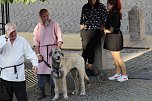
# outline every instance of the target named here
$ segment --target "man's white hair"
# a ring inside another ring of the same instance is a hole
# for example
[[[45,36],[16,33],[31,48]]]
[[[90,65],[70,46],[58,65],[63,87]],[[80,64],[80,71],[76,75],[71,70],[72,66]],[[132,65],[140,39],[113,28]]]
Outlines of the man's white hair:
[[[7,23],[5,26],[5,31],[9,33],[13,32],[11,31],[16,31],[16,25],[14,23],[10,22],[11,23]]]

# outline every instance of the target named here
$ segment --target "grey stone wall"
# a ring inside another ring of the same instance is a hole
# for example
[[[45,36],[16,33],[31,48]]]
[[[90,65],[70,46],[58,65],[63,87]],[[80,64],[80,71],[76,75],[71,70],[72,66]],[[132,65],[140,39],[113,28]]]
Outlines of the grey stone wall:
[[[108,62],[107,57],[108,59],[107,54],[107,49],[106,51],[103,47],[104,41],[104,36],[101,40],[101,43],[96,47],[95,52],[94,66],[95,67],[99,69],[100,71],[105,70],[112,69],[112,68],[108,66],[108,64],[107,60]]]
[[[144,13],[142,9],[136,6],[133,6],[131,10],[128,12],[129,22],[129,26],[130,40],[136,41],[141,40],[145,37],[145,24]]]

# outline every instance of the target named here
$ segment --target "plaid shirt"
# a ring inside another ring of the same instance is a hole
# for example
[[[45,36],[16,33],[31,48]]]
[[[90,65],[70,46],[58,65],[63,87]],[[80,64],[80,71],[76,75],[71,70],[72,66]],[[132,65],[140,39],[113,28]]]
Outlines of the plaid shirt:
[[[97,4],[93,9],[89,3],[85,4],[82,8],[82,11],[80,23],[82,26],[83,24],[87,26],[87,29],[99,29],[106,24],[105,23],[105,22],[107,18],[107,10],[105,6],[103,6],[105,5],[101,3]]]

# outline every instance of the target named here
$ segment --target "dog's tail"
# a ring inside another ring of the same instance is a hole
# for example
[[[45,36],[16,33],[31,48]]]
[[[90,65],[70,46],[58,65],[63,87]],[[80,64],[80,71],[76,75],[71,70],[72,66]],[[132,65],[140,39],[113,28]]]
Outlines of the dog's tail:
[[[85,72],[84,74],[84,78],[89,81],[89,78],[86,74]]]

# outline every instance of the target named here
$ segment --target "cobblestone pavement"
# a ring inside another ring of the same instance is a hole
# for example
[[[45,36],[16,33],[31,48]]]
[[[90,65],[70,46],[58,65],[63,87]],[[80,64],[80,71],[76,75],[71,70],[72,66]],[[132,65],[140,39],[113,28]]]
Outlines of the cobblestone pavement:
[[[48,2],[36,2],[35,4],[31,4],[27,5],[20,3],[15,3],[10,5],[10,14],[11,20],[17,24],[18,31],[27,32],[32,32],[34,28],[34,27],[39,20],[38,16],[38,12],[41,8],[45,8],[49,9],[52,20],[53,19],[59,22],[61,26],[62,32],[67,33],[78,33],[79,31],[79,23],[82,5],[88,1],[86,0],[48,0]],[[69,95],[70,99],[70,100],[75,101],[151,101],[152,99],[152,80],[130,79],[128,81],[121,83],[120,83],[113,81],[106,81],[94,83],[92,86],[87,88],[87,95],[85,96],[73,95]],[[128,11],[131,10],[131,7],[136,5],[142,8],[143,8],[145,15],[145,23],[147,34],[152,34],[152,19],[151,21],[152,15],[152,10],[151,6],[152,4],[152,0],[122,0],[123,6],[122,13],[123,11],[122,30],[123,31],[128,31]],[[140,56],[130,60],[126,62],[127,69],[128,73],[132,73],[139,70],[143,68],[151,68],[152,55],[151,51]],[[38,90],[36,86],[29,88],[28,91],[29,101],[37,101],[37,94]],[[51,101],[51,100],[53,96],[49,95],[48,97],[41,101]],[[106,4],[106,0],[99,0],[105,4]],[[62,97],[59,101],[63,101]]]
[[[80,19],[81,11],[82,6],[88,1],[86,0],[48,0],[48,1],[43,3],[41,2],[37,2],[34,4],[30,4],[28,5],[20,3],[14,3],[10,5],[10,17],[12,21],[17,23],[17,25],[18,31],[25,32],[33,32],[34,27],[39,20],[38,11],[43,8],[45,8],[49,9],[52,20],[53,19],[59,22],[61,26],[62,32],[67,33],[78,33],[79,31],[79,23]],[[152,10],[151,6],[152,4],[152,0],[122,0],[123,8],[122,10],[123,14],[122,27],[122,31],[124,31],[128,32],[128,11],[131,10],[132,6],[136,6],[135,5],[140,7],[144,10],[145,18],[145,23],[147,34],[150,34],[152,31],[152,19],[151,21],[152,15]],[[100,1],[106,5],[106,0],[100,0]]]
[[[152,99],[152,80],[134,79],[129,79],[128,81],[120,83],[115,81],[103,81],[101,82],[97,81],[93,83],[92,84],[91,86],[87,87],[87,94],[86,96],[74,95],[69,95],[70,99],[70,101],[151,101]],[[151,62],[152,60],[152,51],[145,52],[145,53],[137,57],[130,60],[126,61],[126,65],[128,74],[134,73],[136,71],[140,70],[144,68],[152,68]],[[29,101],[37,101],[37,96],[38,90],[37,86],[35,86],[28,89],[28,91]],[[142,51],[144,52],[144,50],[129,50],[125,49],[121,52],[124,53],[130,53]],[[50,100],[54,97],[50,95],[48,97],[41,101],[52,101]],[[62,97],[57,101],[63,101],[63,97]]]
[[[133,79],[129,79],[128,81],[121,83],[114,81],[105,81],[101,83],[97,83],[93,85],[91,85],[95,87],[90,87],[88,91],[87,89],[87,94],[85,96],[75,95],[69,95],[70,101],[151,101],[152,99],[152,87],[151,89],[152,84],[152,80],[145,80]],[[35,91],[29,93],[30,97],[29,101],[38,101],[37,98],[37,94],[35,93],[36,89]],[[54,97],[50,95],[48,97],[40,101],[52,101],[50,100]],[[57,101],[63,101],[63,97],[62,97]]]

